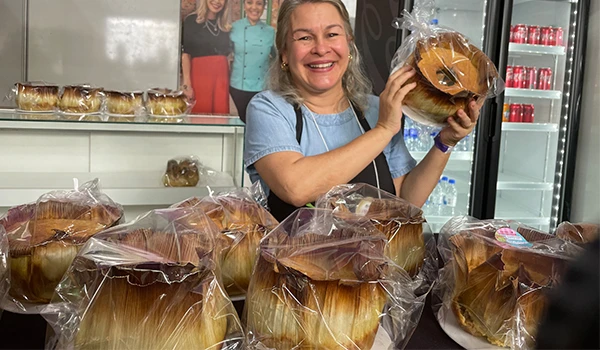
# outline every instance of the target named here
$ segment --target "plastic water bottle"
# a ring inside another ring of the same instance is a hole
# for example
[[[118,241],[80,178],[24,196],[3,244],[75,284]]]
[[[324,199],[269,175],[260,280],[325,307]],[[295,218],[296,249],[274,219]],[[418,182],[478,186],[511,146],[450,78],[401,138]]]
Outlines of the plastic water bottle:
[[[456,206],[457,202],[457,191],[455,183],[456,183],[455,179],[449,179],[448,182],[448,190],[445,194],[446,198],[446,207],[448,215],[453,216],[455,215]]]
[[[430,138],[430,134],[426,128],[419,133],[419,137],[421,149],[421,151],[427,152],[431,148],[432,144],[431,145],[432,139]]]
[[[407,148],[410,152],[410,135],[409,128],[405,127],[403,131],[404,141]]]
[[[437,26],[438,24],[438,20],[439,19],[435,18],[431,20],[431,25],[433,26]]]
[[[443,195],[441,187],[441,180],[438,180],[438,185],[435,187],[430,196],[430,201],[431,215],[436,216],[436,215],[440,215],[440,203],[443,203]]]
[[[415,128],[411,128],[409,132],[410,133],[410,137],[411,151],[420,151],[420,147],[418,135],[418,130]]]
[[[446,176],[442,176],[439,186],[441,190],[441,194],[440,211],[439,209],[440,214],[438,214],[444,216],[448,215],[447,206],[447,196],[449,184],[448,183],[449,178]]]

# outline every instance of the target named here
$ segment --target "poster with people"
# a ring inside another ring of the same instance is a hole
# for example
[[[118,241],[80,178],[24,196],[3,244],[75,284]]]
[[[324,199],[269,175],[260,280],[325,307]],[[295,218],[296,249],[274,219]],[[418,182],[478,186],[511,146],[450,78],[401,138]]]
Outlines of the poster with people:
[[[253,96],[267,87],[268,73],[271,62],[276,58],[275,41],[275,29],[280,0],[182,0],[181,11],[182,34],[181,39],[181,88],[189,100],[195,102],[191,114],[237,115],[245,122],[246,107]]]

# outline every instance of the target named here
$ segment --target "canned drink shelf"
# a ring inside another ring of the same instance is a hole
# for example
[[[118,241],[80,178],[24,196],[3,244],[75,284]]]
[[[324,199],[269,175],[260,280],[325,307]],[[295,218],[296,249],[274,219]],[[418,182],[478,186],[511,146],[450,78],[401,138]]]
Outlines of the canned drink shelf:
[[[505,97],[531,98],[548,99],[560,100],[562,97],[562,92],[557,90],[543,90],[531,89],[509,88],[505,88]]]
[[[553,46],[539,45],[525,44],[509,43],[509,53],[512,54],[535,55],[552,55],[561,56],[566,54],[566,49],[562,46]]]
[[[558,124],[550,123],[534,123],[512,122],[502,122],[502,131],[515,131],[538,132],[558,132]]]

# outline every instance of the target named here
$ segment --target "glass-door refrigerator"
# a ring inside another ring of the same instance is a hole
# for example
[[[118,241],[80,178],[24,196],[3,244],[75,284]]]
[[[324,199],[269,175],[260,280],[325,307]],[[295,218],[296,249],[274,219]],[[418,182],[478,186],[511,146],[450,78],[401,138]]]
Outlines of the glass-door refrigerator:
[[[495,217],[500,218],[514,219],[546,231],[552,231],[560,221],[569,219],[573,173],[574,166],[582,84],[583,64],[589,0],[515,0],[508,2],[510,15],[500,29],[504,31],[508,30],[508,44],[503,43],[502,63],[507,87],[503,96],[502,105],[501,121],[501,130],[495,204]]]
[[[436,0],[433,23],[462,33],[476,46],[482,49],[495,63],[507,86],[503,94],[487,100],[476,128],[453,152],[438,186],[424,209],[428,221],[436,231],[452,216],[468,214],[483,219],[496,217],[516,220],[534,227],[551,231],[559,222],[569,219],[569,215],[579,113],[589,0]],[[414,158],[421,160],[431,146],[433,133],[437,132],[407,119],[404,131],[406,143]],[[445,203],[456,201],[456,206],[436,205],[440,196],[450,197]]]

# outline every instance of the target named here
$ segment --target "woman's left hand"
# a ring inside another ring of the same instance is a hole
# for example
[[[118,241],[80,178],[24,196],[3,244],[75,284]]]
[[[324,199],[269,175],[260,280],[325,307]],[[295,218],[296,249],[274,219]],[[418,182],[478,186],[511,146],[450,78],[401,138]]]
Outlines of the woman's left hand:
[[[478,103],[474,100],[470,101],[469,106],[469,113],[467,114],[463,109],[459,109],[456,115],[448,117],[447,121],[449,125],[440,131],[440,138],[443,143],[448,146],[454,146],[471,132],[475,127],[480,114],[480,110],[486,99],[481,99]]]

